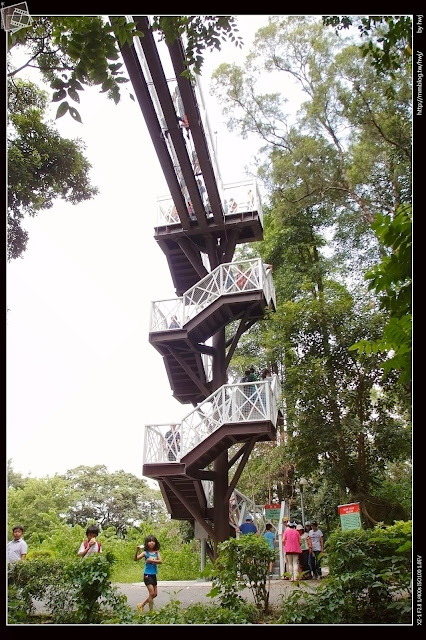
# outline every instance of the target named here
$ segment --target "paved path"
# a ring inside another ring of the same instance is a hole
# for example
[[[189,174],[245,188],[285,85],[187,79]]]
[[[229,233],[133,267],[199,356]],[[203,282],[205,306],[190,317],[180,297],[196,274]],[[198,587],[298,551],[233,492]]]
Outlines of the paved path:
[[[155,608],[160,608],[164,606],[172,600],[178,600],[183,608],[196,603],[210,604],[215,602],[218,603],[218,597],[212,598],[206,595],[211,589],[213,583],[195,580],[191,581],[158,581],[158,595],[155,601]],[[147,589],[141,581],[140,583],[115,583],[122,593],[126,595],[129,607],[136,608],[137,602],[142,602],[147,596]],[[285,598],[291,590],[298,588],[298,585],[285,580],[270,580],[270,605],[281,604],[283,597]],[[253,597],[250,589],[245,589],[240,594],[250,602],[253,602]],[[311,580],[305,583],[313,586],[319,584],[319,581]]]
[[[212,582],[208,581],[194,580],[190,581],[158,581],[158,595],[155,601],[155,608],[158,609],[164,606],[172,600],[178,600],[183,608],[196,603],[208,604],[215,603],[219,603],[218,597],[213,598],[206,596],[212,587]],[[136,609],[138,603],[143,601],[147,596],[147,587],[141,582],[136,583],[112,583],[126,596],[128,605],[133,609]],[[274,605],[281,604],[291,590],[299,588],[297,584],[294,584],[289,581],[273,579],[269,582],[270,596],[270,605]],[[240,594],[250,602],[254,602],[252,592],[248,589],[244,589]],[[42,601],[34,601],[35,607],[38,613],[45,612]],[[306,583],[312,586],[318,585],[319,581],[311,580]],[[323,573],[326,577],[328,571],[323,569]]]

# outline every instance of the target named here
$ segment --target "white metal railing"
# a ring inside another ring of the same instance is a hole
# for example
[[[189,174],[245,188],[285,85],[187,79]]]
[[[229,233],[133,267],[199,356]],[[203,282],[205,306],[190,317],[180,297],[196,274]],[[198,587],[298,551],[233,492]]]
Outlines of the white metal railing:
[[[243,213],[251,211],[256,211],[259,217],[261,223],[263,226],[263,216],[261,199],[256,180],[251,179],[225,184],[223,186],[222,204],[225,216],[229,216]],[[157,226],[161,226],[180,223],[180,219],[173,200],[170,195],[163,195],[157,198]],[[207,214],[212,215],[210,205],[207,199],[203,180],[201,174],[197,178],[201,197]]]
[[[260,534],[264,532],[266,523],[264,515],[264,509],[263,505],[256,505],[253,500],[236,489],[234,489],[229,500],[229,523],[236,529],[243,523],[247,514],[251,514]],[[214,505],[213,482],[209,480],[202,480],[203,489],[206,497],[206,503],[208,508],[212,508]],[[237,531],[237,536],[240,536]]]
[[[281,387],[278,376],[274,375],[267,380],[244,383],[223,385],[192,411],[176,426],[176,434],[172,439],[174,446],[175,459],[171,460],[170,455],[170,438],[171,424],[145,425],[144,452],[143,458],[144,464],[171,462],[178,462],[224,423],[237,423],[264,420],[269,420],[276,426],[278,414],[278,406],[281,394]]]
[[[271,301],[276,305],[274,284],[270,267],[262,263],[261,258],[221,264],[196,284],[185,292],[182,297],[155,301],[151,302],[151,309],[149,331],[153,332],[181,328],[190,320],[195,317],[219,297],[232,293],[253,291],[260,289],[264,291],[266,300],[269,305]]]

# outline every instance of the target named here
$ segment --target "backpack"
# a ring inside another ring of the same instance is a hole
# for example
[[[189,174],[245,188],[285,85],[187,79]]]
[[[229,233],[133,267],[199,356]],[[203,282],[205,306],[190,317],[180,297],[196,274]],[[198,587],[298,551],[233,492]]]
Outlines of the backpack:
[[[96,541],[98,545],[98,552],[101,553],[101,543],[98,541]],[[87,549],[88,547],[88,541],[85,540],[83,544],[84,544],[84,549]]]

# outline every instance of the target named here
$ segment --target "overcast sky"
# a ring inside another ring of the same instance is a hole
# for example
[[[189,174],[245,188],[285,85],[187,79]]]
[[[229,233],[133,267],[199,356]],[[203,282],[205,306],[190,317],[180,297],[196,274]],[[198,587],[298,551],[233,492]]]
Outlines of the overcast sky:
[[[15,471],[35,477],[64,473],[75,466],[105,464],[110,472],[122,470],[142,478],[143,425],[178,421],[191,411],[191,405],[182,405],[173,399],[161,356],[148,342],[150,300],[175,297],[171,276],[163,253],[153,238],[157,197],[168,191],[138,103],[129,99],[130,84],[126,86],[118,107],[96,88],[86,89],[78,108],[84,124],[76,123],[68,114],[56,122],[64,137],[83,139],[87,146],[85,153],[92,165],[91,179],[101,192],[93,200],[73,206],[58,200],[52,208],[24,222],[30,237],[23,258],[12,261],[7,268],[7,454]],[[226,131],[219,110],[209,97],[209,119],[217,134],[219,162],[224,183],[246,178],[244,167],[260,145],[259,141],[240,141]],[[243,55],[231,44],[225,45],[222,53],[207,54],[203,75],[205,79],[222,62],[241,61]],[[267,15],[239,17],[240,29],[248,46],[256,29],[267,22]]]

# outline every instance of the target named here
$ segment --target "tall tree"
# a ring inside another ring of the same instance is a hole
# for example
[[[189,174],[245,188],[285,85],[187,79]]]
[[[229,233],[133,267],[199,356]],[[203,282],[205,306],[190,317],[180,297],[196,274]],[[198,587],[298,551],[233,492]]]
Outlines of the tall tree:
[[[40,543],[47,537],[56,526],[65,521],[64,514],[69,505],[73,503],[76,497],[65,481],[58,476],[42,478],[26,478],[24,487],[12,487],[8,489],[7,499],[8,531],[11,531],[11,527],[18,522],[25,527],[25,539],[31,543]]]
[[[340,494],[362,502],[367,522],[389,521],[405,512],[403,508],[372,498],[377,479],[391,461],[409,458],[409,401],[393,375],[382,378],[387,353],[354,354],[348,349],[362,337],[376,341],[382,333],[386,318],[363,280],[366,270],[377,262],[384,248],[371,227],[382,213],[393,219],[400,204],[411,199],[411,80],[408,68],[401,68],[391,88],[390,76],[378,76],[353,42],[331,36],[316,17],[274,17],[256,36],[253,50],[243,68],[224,64],[215,72],[214,92],[223,103],[230,127],[245,135],[256,131],[265,143],[266,160],[259,172],[269,191],[271,213],[265,217],[265,238],[260,254],[273,265],[278,304],[277,313],[272,315],[258,343],[269,346],[268,361],[280,358],[278,367],[283,369],[287,447],[299,474],[315,476],[319,482],[335,486]],[[281,94],[262,94],[257,87],[266,71],[275,75],[279,84],[286,86],[280,76],[296,82],[304,99],[296,116],[290,113]],[[255,353],[256,334],[241,341],[241,350],[254,337],[249,349]]]
[[[141,480],[132,474],[121,471],[109,473],[104,465],[98,465],[94,467],[80,466],[67,472],[64,477],[67,484],[78,495],[78,499],[65,510],[66,521],[72,524],[79,524],[84,527],[88,520],[95,520],[103,529],[113,526],[117,534],[124,536],[128,527],[148,519],[158,519],[164,512],[164,506],[158,491],[149,488],[145,480]]]

